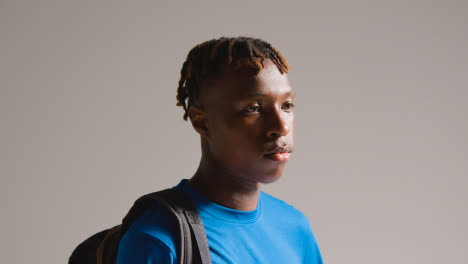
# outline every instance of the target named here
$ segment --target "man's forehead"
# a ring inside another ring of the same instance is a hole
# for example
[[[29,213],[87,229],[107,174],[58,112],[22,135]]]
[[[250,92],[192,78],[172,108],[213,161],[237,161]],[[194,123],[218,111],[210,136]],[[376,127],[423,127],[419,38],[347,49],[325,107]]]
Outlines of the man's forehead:
[[[225,92],[248,96],[256,94],[256,95],[272,93],[280,93],[282,94],[287,93],[292,94],[293,92],[289,82],[288,76],[285,72],[282,75],[274,63],[270,65],[264,65],[267,66],[256,75],[243,72],[227,72],[218,78],[212,80],[208,86],[214,90],[223,93]]]
[[[249,92],[245,94],[249,97],[267,97],[269,94],[261,92]],[[286,97],[290,97],[295,98],[295,92],[291,90],[290,91],[286,91],[281,94],[279,94],[279,96]]]
[[[267,82],[251,79],[249,80],[245,80],[223,85],[218,85],[214,87],[213,94],[216,97],[249,98],[255,97],[259,98],[272,97],[270,96],[281,97],[295,97],[295,93],[289,83],[290,82],[284,81],[280,82],[276,81],[271,82]]]
[[[254,77],[254,81],[253,84],[247,92],[247,96],[263,97],[266,96],[271,95],[283,97],[296,96],[290,84],[287,73],[281,74],[275,65],[266,68]]]
[[[262,97],[271,96],[271,95],[284,97],[295,96],[295,94],[290,85],[287,73],[282,74],[274,63],[266,63],[265,68],[255,75],[237,71],[226,71],[217,78],[212,78],[205,83],[203,91],[204,95],[212,98],[215,100],[227,97],[233,98]]]

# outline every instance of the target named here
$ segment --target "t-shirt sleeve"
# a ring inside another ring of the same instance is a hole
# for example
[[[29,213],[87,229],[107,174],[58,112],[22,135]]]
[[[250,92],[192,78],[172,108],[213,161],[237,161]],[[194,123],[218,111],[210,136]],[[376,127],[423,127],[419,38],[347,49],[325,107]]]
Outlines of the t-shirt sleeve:
[[[163,242],[157,238],[142,232],[130,228],[122,238],[119,245],[118,254],[116,263],[119,264],[176,264],[177,262],[175,253]]]
[[[301,224],[302,227],[303,241],[306,241],[304,250],[305,254],[305,262],[303,263],[310,264],[323,264],[323,260],[322,257],[317,241],[313,232],[309,221],[306,215],[301,212],[300,213],[302,219]]]
[[[306,262],[304,263],[311,264],[323,264],[323,261],[319,247],[311,228],[309,223],[307,220],[307,226],[308,242],[308,247],[306,251]]]
[[[316,244],[315,238],[314,240],[310,245],[307,252],[306,261],[307,264],[323,264],[323,260],[317,243]]]

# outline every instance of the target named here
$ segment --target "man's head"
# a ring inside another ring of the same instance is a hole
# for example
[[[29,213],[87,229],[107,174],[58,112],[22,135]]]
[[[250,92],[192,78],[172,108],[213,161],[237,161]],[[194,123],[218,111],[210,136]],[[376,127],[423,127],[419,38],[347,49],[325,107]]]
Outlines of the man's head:
[[[282,55],[268,43],[259,39],[241,37],[237,38],[222,38],[205,42],[194,47],[189,53],[181,71],[177,97],[178,105],[185,109],[184,120],[190,117],[193,127],[201,135],[203,158],[213,161],[229,174],[246,180],[265,183],[273,181],[280,177],[291,152],[293,151],[294,107],[294,95],[287,76],[289,65]]]

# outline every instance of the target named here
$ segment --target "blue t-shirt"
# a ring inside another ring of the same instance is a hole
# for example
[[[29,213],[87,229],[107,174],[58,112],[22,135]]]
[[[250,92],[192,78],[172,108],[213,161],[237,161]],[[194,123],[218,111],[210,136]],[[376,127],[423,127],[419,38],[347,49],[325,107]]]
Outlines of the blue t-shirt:
[[[209,246],[212,264],[239,263],[297,264],[301,263],[314,264],[323,264],[322,257],[306,216],[290,205],[261,191],[257,208],[252,211],[240,211],[221,206],[206,199],[192,188],[184,179],[175,187],[188,195],[195,203],[204,224]],[[168,217],[169,213],[164,207],[154,206],[146,211],[143,215],[135,221],[121,240],[118,251],[117,264],[178,264],[178,232],[173,220]]]

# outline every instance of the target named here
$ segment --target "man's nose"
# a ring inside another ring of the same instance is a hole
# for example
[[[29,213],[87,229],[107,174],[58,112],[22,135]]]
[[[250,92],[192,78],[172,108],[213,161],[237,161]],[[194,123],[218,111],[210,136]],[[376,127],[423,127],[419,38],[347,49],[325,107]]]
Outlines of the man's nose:
[[[281,108],[279,111],[275,110],[270,113],[270,116],[268,124],[267,136],[270,138],[274,139],[288,134],[290,130],[290,127],[287,121],[288,121],[287,117],[282,113]]]

